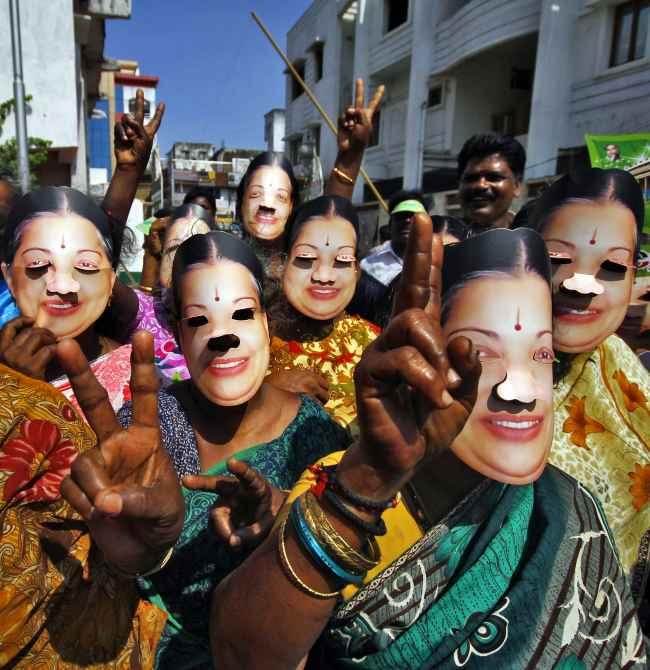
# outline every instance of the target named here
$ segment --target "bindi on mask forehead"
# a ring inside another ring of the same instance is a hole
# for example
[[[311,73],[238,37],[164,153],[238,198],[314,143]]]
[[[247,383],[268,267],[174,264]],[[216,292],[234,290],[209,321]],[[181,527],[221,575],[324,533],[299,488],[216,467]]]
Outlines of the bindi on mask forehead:
[[[514,326],[514,330],[516,331],[520,331],[524,328],[523,327],[521,323],[520,316],[521,309],[518,306],[517,310],[516,321]]]

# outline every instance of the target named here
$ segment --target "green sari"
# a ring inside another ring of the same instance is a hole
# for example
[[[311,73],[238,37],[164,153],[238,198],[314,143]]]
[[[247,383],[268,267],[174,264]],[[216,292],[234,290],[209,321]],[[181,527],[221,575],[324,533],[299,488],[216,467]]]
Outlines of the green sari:
[[[584,487],[550,465],[536,483],[524,486],[509,486],[486,481],[434,528],[356,594],[338,607],[311,658],[309,668],[355,668],[359,670],[412,670],[428,668],[537,669],[585,670],[595,668],[645,668],[646,651],[634,604],[600,505]]]

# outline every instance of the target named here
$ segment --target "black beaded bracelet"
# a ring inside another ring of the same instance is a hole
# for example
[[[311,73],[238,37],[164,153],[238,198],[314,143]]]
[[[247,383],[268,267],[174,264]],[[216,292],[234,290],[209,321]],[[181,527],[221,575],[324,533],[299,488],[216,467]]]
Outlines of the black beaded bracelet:
[[[365,521],[355,514],[331,488],[326,488],[323,493],[323,496],[336,511],[343,517],[359,529],[373,536],[386,536],[387,530],[385,523],[381,517],[374,523]]]
[[[360,495],[352,491],[339,481],[336,474],[337,465],[331,466],[323,466],[321,470],[327,474],[327,482],[326,487],[330,487],[336,490],[342,498],[354,506],[373,512],[377,511],[382,512],[388,509],[396,507],[400,498],[399,494],[389,500],[379,501],[373,500]]]

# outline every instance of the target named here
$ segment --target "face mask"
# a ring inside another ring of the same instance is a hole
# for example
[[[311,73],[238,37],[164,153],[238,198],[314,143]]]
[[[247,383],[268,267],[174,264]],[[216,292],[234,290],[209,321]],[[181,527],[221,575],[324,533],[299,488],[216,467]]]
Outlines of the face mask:
[[[170,223],[165,235],[161,260],[159,280],[161,286],[168,288],[171,286],[172,269],[176,251],[183,241],[196,234],[204,234],[210,231],[208,224],[201,219],[193,217],[182,218],[177,219]]]
[[[556,210],[543,228],[542,235],[547,245],[553,269],[554,346],[557,350],[572,353],[591,351],[617,330],[625,317],[630,300],[634,277],[633,259],[636,240],[636,228],[634,216],[626,207],[614,202],[601,203],[568,203]]]
[[[66,337],[77,337],[94,324],[104,311],[111,295],[115,277],[103,242],[96,228],[90,221],[73,214],[40,214],[25,225],[20,243],[10,268],[3,263],[3,271],[22,315],[33,317],[37,326],[48,328],[59,339]]]
[[[292,188],[290,179],[284,170],[276,166],[263,166],[254,171],[243,197],[241,209],[242,221],[245,229],[252,237],[264,240],[274,240],[279,238],[284,232],[288,218],[292,210]]]
[[[269,363],[269,340],[267,320],[261,308],[257,287],[250,272],[241,264],[226,259],[214,264],[196,264],[181,277],[181,320],[179,326],[179,340],[193,383],[207,399],[217,405],[228,406],[244,404],[255,395],[263,382]]]
[[[283,279],[284,291],[288,301],[296,310],[307,317],[319,320],[333,319],[343,312],[353,297],[358,277],[358,267],[356,257],[356,234],[350,221],[337,216],[329,218],[316,218],[309,221],[302,226],[292,246]]]

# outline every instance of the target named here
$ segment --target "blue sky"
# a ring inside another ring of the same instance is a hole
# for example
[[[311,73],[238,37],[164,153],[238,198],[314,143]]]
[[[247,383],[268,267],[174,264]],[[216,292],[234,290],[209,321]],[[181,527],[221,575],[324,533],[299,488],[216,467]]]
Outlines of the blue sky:
[[[284,106],[285,66],[250,17],[250,11],[256,11],[282,47],[286,47],[286,33],[310,4],[309,0],[134,0],[131,19],[125,21],[111,20],[106,22],[106,42],[104,51],[105,57],[138,60],[141,74],[159,76],[158,100],[166,102],[167,109],[159,135],[162,151],[166,152],[174,141],[207,141],[219,145],[223,139],[228,147],[263,148],[264,114],[271,108]]]

